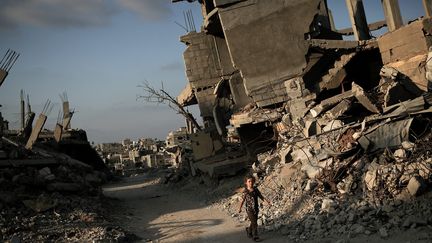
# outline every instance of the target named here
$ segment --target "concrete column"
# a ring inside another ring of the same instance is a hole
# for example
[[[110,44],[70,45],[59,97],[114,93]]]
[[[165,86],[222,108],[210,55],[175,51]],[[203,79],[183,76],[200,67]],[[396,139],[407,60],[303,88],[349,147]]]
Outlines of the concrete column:
[[[356,40],[365,40],[370,39],[369,29],[368,26],[362,0],[346,0],[346,4],[348,9],[349,14],[352,25],[352,27],[354,34]]]
[[[8,74],[8,72],[4,71],[6,70],[0,69],[0,87],[6,78]]]
[[[36,122],[35,127],[34,127],[30,136],[25,147],[27,149],[32,149],[32,148],[44,126],[47,119],[47,116],[43,115],[45,114],[40,114],[37,121]]]
[[[56,142],[60,142],[62,135],[63,129],[62,125],[61,125],[57,123],[54,131],[54,138]]]
[[[23,134],[24,134],[24,136],[27,140],[30,136],[32,131],[32,125],[35,117],[35,113],[34,112],[30,112],[28,115],[28,119],[27,119]]]
[[[422,0],[424,9],[425,9],[425,13],[426,17],[431,17],[432,15],[432,0]]]
[[[73,115],[74,114],[70,112],[67,114],[65,114],[63,119],[62,126],[64,130],[66,130],[70,129],[70,122]]]
[[[21,99],[20,101],[21,115],[20,113],[21,119],[21,130],[23,131],[25,127],[25,108],[24,93],[22,89],[20,94],[21,98],[20,96]]]
[[[398,0],[381,0],[383,6],[384,14],[386,19],[387,25],[389,31],[393,31],[399,28],[403,25],[403,23],[399,6],[399,4]]]
[[[67,130],[71,128],[70,123],[71,116],[70,114],[69,103],[70,102],[66,101],[64,102],[63,103],[63,127],[66,131]],[[68,120],[66,123],[65,120]]]
[[[336,31],[336,29],[333,16],[332,12],[329,8],[328,11],[328,15],[330,22],[331,30]]]

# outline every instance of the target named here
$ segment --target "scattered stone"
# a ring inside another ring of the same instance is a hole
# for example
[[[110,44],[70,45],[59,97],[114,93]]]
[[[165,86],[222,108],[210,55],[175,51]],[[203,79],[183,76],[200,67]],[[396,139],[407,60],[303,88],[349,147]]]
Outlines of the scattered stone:
[[[56,182],[47,185],[47,190],[50,191],[70,192],[77,192],[81,190],[82,188],[79,184],[75,183],[70,183]]]
[[[388,233],[386,229],[387,228],[382,227],[379,229],[379,233],[382,238],[387,238],[388,237]]]
[[[405,160],[406,158],[406,151],[403,149],[397,149],[394,153],[394,155],[396,162],[401,162]]]
[[[409,181],[408,186],[407,184],[407,189],[410,194],[410,195],[414,196],[418,195],[421,191],[423,184],[424,183],[422,178],[418,176],[413,176]]]
[[[322,212],[333,213],[335,212],[335,208],[336,204],[335,201],[334,201],[330,199],[326,198],[327,199],[323,199],[321,206],[321,210]]]
[[[46,211],[56,206],[57,205],[57,201],[50,198],[44,195],[40,195],[37,199],[33,200],[25,200],[24,199],[23,204],[34,211],[38,213]]]
[[[305,187],[305,191],[310,191],[314,189],[317,185],[317,182],[314,180],[310,180],[312,179],[308,180],[306,185]]]
[[[402,144],[402,148],[409,151],[413,150],[415,146],[415,144],[411,142],[407,141],[403,141]]]

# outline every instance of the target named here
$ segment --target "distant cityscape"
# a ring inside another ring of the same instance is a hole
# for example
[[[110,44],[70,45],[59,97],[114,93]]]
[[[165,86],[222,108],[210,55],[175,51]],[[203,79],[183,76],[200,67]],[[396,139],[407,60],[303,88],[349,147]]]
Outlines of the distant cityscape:
[[[136,171],[136,169],[157,168],[172,166],[179,166],[181,159],[181,151],[190,150],[191,142],[186,127],[182,127],[175,131],[169,133],[165,141],[162,141],[155,138],[140,138],[136,141],[126,138],[117,143],[101,143],[95,145],[95,149],[101,157],[110,170],[118,174],[124,174],[132,171]]]

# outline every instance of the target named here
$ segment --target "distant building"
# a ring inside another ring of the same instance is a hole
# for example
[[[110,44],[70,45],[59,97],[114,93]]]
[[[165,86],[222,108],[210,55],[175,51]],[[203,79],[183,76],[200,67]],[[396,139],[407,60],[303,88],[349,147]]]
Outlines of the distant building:
[[[140,162],[140,151],[133,149],[135,150],[130,150],[129,153],[129,159],[135,163]]]
[[[111,154],[118,154],[122,153],[124,149],[122,144],[118,143],[101,143],[103,144],[98,144],[97,148],[102,152],[102,154],[106,155]]]
[[[131,139],[127,138],[123,140],[122,141],[122,145],[126,147],[131,146],[129,145],[133,145],[133,141]]]
[[[188,133],[186,127],[181,127],[176,131],[170,132],[167,137],[166,140],[166,146],[169,147],[178,146],[186,148],[187,146],[189,149],[190,145],[190,141]]]
[[[148,167],[153,168],[154,168],[166,165],[165,157],[163,154],[159,154],[160,153],[156,154],[151,154],[144,156],[145,160],[145,163]]]

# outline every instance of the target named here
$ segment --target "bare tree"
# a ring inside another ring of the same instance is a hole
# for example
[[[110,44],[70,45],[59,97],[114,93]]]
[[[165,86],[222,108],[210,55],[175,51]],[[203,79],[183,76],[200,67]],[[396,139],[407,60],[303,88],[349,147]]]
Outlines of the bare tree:
[[[137,99],[142,99],[146,101],[146,102],[155,103],[164,103],[168,104],[168,106],[177,112],[182,115],[189,121],[190,121],[195,128],[200,131],[202,130],[201,128],[192,114],[185,110],[183,106],[174,98],[165,91],[162,83],[162,88],[158,90],[151,86],[150,85],[150,84],[146,81],[142,83],[144,84],[137,86],[140,87],[144,90],[145,94],[143,95],[139,95],[138,94]]]

